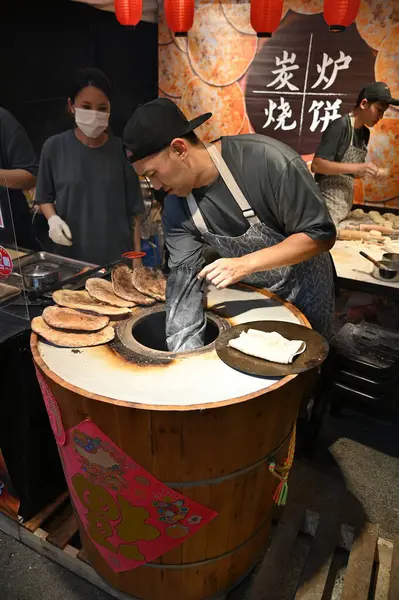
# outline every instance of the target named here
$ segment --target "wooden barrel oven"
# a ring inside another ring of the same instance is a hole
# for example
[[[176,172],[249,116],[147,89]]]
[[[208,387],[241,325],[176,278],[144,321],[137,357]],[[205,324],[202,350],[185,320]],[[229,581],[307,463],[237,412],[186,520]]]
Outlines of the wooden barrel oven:
[[[279,481],[268,470],[268,459],[273,456],[282,463],[287,455],[289,441],[300,404],[312,385],[314,372],[272,381],[250,377],[230,369],[219,360],[212,344],[198,353],[171,356],[158,350],[150,350],[150,359],[139,365],[133,348],[123,355],[108,347],[89,349],[80,354],[44,344],[33,334],[31,345],[34,359],[58,404],[65,431],[89,418],[124,452],[154,476],[176,491],[217,512],[217,516],[190,538],[155,561],[132,570],[115,573],[104,560],[81,523],[80,530],[83,546],[91,564],[104,579],[119,590],[143,600],[188,600],[221,599],[250,572],[261,556],[268,538],[274,491]],[[263,319],[276,319],[309,324],[299,311],[266,292],[245,286],[209,292],[207,309],[226,326]],[[116,379],[114,398],[98,393],[112,376]],[[166,401],[164,388],[174,381],[176,402]],[[179,378],[186,368],[188,372],[186,384],[165,374],[175,369]],[[87,384],[87,371],[92,367],[98,374]],[[120,380],[130,381],[131,388],[122,392]],[[147,314],[145,309],[136,313],[136,318]],[[136,387],[146,391],[140,399]],[[152,381],[152,391],[145,386]],[[79,375],[79,364],[85,364]],[[192,394],[192,403],[186,393]]]

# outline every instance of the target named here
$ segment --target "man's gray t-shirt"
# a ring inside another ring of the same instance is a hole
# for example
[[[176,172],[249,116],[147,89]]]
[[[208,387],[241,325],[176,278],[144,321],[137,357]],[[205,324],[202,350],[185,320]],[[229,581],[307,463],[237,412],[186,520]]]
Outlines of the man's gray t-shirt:
[[[293,150],[284,144],[266,136],[254,134],[221,137],[221,154],[247,200],[261,221],[277,232],[287,236],[297,233],[304,233],[314,240],[325,240],[333,238],[336,232],[322,196],[317,185],[301,157]],[[169,266],[175,268],[182,266],[200,267],[203,261],[202,256],[203,241],[193,222],[185,199],[174,196],[168,196],[165,201],[163,219],[165,238],[170,255]],[[240,236],[249,228],[249,224],[220,175],[214,183],[206,187],[192,190],[203,217],[211,233],[232,237]]]
[[[66,256],[98,264],[105,264],[121,257],[121,253],[132,250],[133,244],[132,216],[145,212],[138,178],[125,156],[121,140],[111,135],[103,146],[94,148],[86,146],[78,140],[73,130],[50,137],[45,143],[41,154],[36,192],[36,200],[38,204],[55,203],[57,214],[67,223],[71,230],[73,243],[71,247],[61,246],[57,252]]]

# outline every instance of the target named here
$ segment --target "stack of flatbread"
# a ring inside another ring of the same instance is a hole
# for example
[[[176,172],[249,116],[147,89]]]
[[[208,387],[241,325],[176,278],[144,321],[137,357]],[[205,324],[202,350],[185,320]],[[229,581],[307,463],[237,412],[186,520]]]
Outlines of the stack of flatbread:
[[[111,274],[112,282],[99,278],[90,278],[86,282],[84,291],[58,290],[53,293],[53,299],[57,306],[47,307],[43,312],[42,316],[33,319],[31,325],[33,331],[56,346],[76,348],[94,346],[107,343],[113,340],[115,335],[115,330],[110,320],[123,318],[131,313],[132,308],[139,306],[151,306],[157,301],[165,301],[166,280],[160,270],[146,267],[137,267],[133,272],[127,265],[119,264],[114,267]]]

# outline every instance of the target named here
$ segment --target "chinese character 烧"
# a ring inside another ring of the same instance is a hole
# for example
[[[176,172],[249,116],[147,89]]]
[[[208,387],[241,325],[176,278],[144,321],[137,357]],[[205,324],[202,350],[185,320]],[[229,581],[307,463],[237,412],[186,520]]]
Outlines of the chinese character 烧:
[[[287,131],[291,130],[295,128],[297,124],[296,120],[290,123],[285,122],[292,118],[292,110],[290,104],[281,96],[279,105],[269,98],[269,107],[265,109],[265,114],[267,118],[263,128],[269,127],[272,123],[276,123],[274,130],[280,129],[283,131]],[[276,110],[279,113],[276,118],[274,115]]]
[[[329,123],[333,121],[341,116],[339,112],[338,112],[343,101],[337,98],[333,103],[329,101],[313,101],[308,112],[311,113],[313,112],[313,117],[310,129],[313,133],[321,122],[323,124],[320,132],[324,132],[327,127]],[[320,112],[324,107],[324,115],[320,117]]]
[[[290,58],[287,51],[283,51],[283,58],[275,57],[275,61],[278,68],[272,71],[272,74],[276,76],[274,80],[267,85],[267,87],[278,86],[274,89],[279,90],[286,86],[288,87],[290,91],[297,91],[300,89],[289,81],[294,77],[293,71],[299,69],[299,66],[295,64],[296,58],[296,54],[292,52]]]
[[[352,60],[352,56],[346,55],[341,51],[339,53],[339,58],[335,61],[325,53],[323,53],[323,57],[322,64],[317,64],[317,71],[319,74],[317,81],[312,85],[312,89],[316,88],[323,83],[325,83],[323,88],[324,90],[330,87],[335,81],[340,70],[348,69],[350,64]],[[331,70],[329,76],[326,74],[331,66]]]

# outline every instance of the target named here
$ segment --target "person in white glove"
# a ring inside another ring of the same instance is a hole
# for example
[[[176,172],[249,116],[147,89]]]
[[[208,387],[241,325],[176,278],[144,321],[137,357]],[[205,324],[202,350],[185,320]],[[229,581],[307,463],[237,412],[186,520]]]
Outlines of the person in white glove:
[[[54,214],[48,220],[49,232],[49,236],[52,241],[56,244],[66,246],[72,246],[72,235],[69,227],[58,215]]]
[[[70,258],[94,264],[107,264],[120,258],[123,253],[133,250],[140,251],[141,240],[140,231],[140,216],[144,211],[144,207],[139,179],[127,160],[122,142],[108,130],[111,106],[111,91],[109,81],[101,71],[89,68],[80,72],[70,92],[68,103],[69,112],[74,119],[74,128],[49,138],[42,147],[35,200],[48,222],[50,239],[59,247],[51,251]]]

